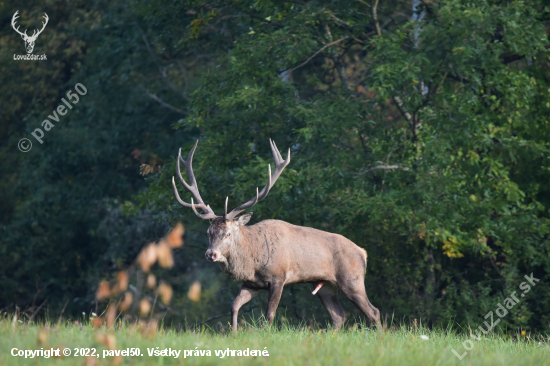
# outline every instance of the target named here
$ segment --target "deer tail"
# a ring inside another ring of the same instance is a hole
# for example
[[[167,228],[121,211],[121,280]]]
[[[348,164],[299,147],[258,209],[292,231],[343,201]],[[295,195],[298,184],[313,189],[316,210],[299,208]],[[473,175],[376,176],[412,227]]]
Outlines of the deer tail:
[[[365,249],[361,248],[358,249],[360,249],[364,259],[365,268],[365,272],[366,274],[367,264],[367,253]]]

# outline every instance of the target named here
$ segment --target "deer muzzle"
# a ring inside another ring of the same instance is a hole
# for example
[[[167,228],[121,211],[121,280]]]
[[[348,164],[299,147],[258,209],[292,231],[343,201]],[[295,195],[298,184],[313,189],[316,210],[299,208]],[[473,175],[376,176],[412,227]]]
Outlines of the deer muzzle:
[[[205,256],[207,260],[214,262],[219,259],[220,256],[218,252],[211,250],[213,249],[208,249],[206,252]]]

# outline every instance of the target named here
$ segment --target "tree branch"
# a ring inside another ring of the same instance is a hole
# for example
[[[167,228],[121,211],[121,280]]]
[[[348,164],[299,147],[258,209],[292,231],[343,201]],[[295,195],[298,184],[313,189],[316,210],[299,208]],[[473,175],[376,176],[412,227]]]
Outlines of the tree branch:
[[[402,100],[397,96],[393,96],[392,99],[396,105],[398,109],[402,115],[406,120],[409,124],[411,124],[413,120],[411,114],[409,113],[404,109]]]
[[[183,110],[175,107],[165,102],[161,99],[155,95],[150,93],[146,91],[147,95],[156,101],[163,106],[170,109],[175,112],[185,115],[188,113]]]
[[[462,77],[458,75],[453,74],[446,72],[448,73],[447,77],[456,81],[463,83],[467,83],[469,82],[468,79]]]
[[[355,2],[357,2],[368,7],[371,7],[371,5],[361,0],[355,0]]]
[[[379,23],[377,16],[377,5],[378,7],[379,0],[375,0],[373,5],[372,8],[372,13],[373,19],[375,23],[376,30],[378,35],[381,36],[381,31]]]
[[[358,129],[358,132],[359,138],[362,148],[362,149],[365,155],[367,155],[369,151],[369,150],[365,144],[364,138],[361,132],[360,133]]]
[[[392,99],[400,112],[404,118],[405,118],[409,125],[413,130],[413,134],[415,134],[415,128],[414,124],[415,122],[411,114],[406,111],[403,105],[402,101],[398,96],[394,96]],[[380,0],[374,0],[374,3],[372,7],[372,14],[375,24],[378,36],[381,36],[381,31],[379,23],[377,16],[377,7]]]
[[[339,40],[329,43],[325,45],[320,49],[316,52],[304,62],[296,67],[290,70],[289,72],[292,72],[299,68],[303,67],[304,66],[316,56],[328,47],[329,47],[342,41],[348,38],[349,38],[349,36],[345,36],[345,37],[339,39]]]
[[[339,18],[332,14],[330,15],[330,19],[335,21],[337,23],[347,28],[352,28],[352,25],[351,25],[343,20]]]
[[[374,167],[367,170],[367,172],[375,170],[385,170],[385,171],[398,169],[402,168],[404,170],[409,170],[409,168],[400,164],[396,164],[392,165],[382,164],[384,165],[379,165]]]
[[[168,86],[177,93],[182,95],[183,98],[188,101],[190,100],[185,93],[180,92],[176,86],[170,81],[164,69],[158,60],[149,43],[145,34],[143,30],[137,22],[134,22],[141,34],[146,47],[146,48],[156,64],[160,73],[165,80]]]
[[[384,181],[386,176],[385,174],[389,171],[400,169],[404,171],[409,171],[409,167],[404,164],[394,164],[392,165],[378,161],[378,165],[370,168],[366,170],[362,170],[356,174],[356,176],[360,176],[373,171],[378,170],[382,170],[384,171]]]
[[[66,301],[62,310],[58,319],[58,323],[60,323],[62,318],[62,316],[68,304],[69,300],[68,298],[67,301]],[[97,312],[97,309],[96,310]]]
[[[47,297],[42,303],[36,310],[29,318],[28,322],[30,323],[40,310],[47,301],[48,299]]]
[[[503,63],[508,64],[522,59],[525,58],[525,55],[509,55],[511,56],[501,57],[503,62]]]
[[[338,57],[333,53],[335,52],[331,52],[330,56],[334,63],[336,69],[338,73],[340,79],[342,83],[346,89],[351,90],[351,89],[348,82],[341,64],[338,61]],[[332,34],[330,30],[330,28],[326,22],[322,21],[322,23],[325,29],[325,31],[331,42],[332,44],[332,38],[333,40]]]

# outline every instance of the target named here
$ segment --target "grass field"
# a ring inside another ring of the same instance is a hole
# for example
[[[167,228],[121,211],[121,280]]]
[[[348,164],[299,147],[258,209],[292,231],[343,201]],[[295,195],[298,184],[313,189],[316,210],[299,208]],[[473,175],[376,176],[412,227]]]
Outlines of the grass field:
[[[547,337],[534,339],[528,336],[492,335],[477,341],[464,336],[457,336],[450,332],[400,327],[380,332],[361,327],[341,331],[337,333],[325,330],[313,330],[288,327],[272,328],[249,326],[237,335],[208,331],[196,332],[179,332],[171,330],[147,331],[136,326],[128,325],[109,331],[104,328],[95,329],[89,324],[82,325],[74,322],[54,325],[46,323],[41,325],[18,323],[5,318],[0,321],[0,365],[163,365],[213,365],[226,364],[245,365],[252,364],[295,365],[535,365],[550,365],[550,345]],[[30,358],[11,356],[12,349],[17,347],[18,351],[47,349],[51,348],[71,349],[71,356],[48,358],[40,357]],[[267,350],[270,356],[215,356],[215,350],[228,350]],[[143,356],[103,357],[103,353],[110,349],[138,348]],[[148,356],[148,349],[162,350],[167,348],[181,351],[178,358],[171,356]],[[75,356],[75,348],[90,348],[89,354],[93,348],[100,358]],[[184,350],[203,351],[210,350],[211,356],[184,356]],[[459,355],[465,352],[462,342],[469,341],[467,347],[472,349],[461,360],[451,352],[453,347]]]

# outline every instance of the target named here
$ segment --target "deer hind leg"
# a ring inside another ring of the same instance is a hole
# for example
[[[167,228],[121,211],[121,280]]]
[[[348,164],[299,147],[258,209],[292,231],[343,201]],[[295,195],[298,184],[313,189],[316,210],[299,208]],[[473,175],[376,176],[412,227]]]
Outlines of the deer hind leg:
[[[232,321],[232,326],[233,332],[237,333],[237,324],[238,314],[240,307],[248,302],[251,298],[257,294],[258,290],[252,289],[247,287],[243,284],[239,293],[232,303],[231,309]]]
[[[345,313],[339,301],[337,296],[338,288],[330,283],[325,283],[323,287],[321,287],[317,294],[321,302],[328,312],[332,319],[332,325],[334,330],[339,330],[342,326],[345,320]]]
[[[380,317],[380,313],[378,309],[372,305],[368,299],[364,285],[362,281],[357,280],[352,282],[351,284],[347,283],[341,286],[340,287],[345,296],[355,304],[372,322],[376,323],[379,330],[383,329],[382,328]]]

